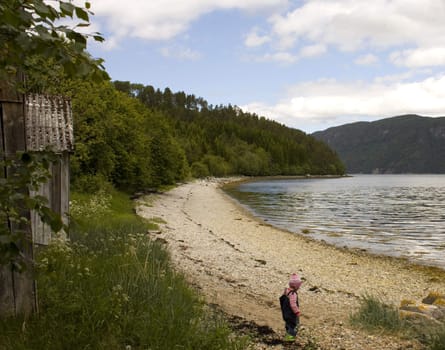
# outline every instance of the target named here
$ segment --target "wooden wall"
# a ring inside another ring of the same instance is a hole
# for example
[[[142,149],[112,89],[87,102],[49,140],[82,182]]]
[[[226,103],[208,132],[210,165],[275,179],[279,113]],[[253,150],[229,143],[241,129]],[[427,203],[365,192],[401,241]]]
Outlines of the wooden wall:
[[[31,262],[33,258],[33,253],[32,234],[30,224],[26,227],[19,227],[26,231],[26,237],[20,249],[27,259],[28,267],[26,271],[22,273],[15,272],[12,265],[0,266],[0,316],[21,314],[28,315],[37,309],[36,300],[35,283],[31,275]],[[18,93],[4,82],[0,82],[0,122],[1,150],[0,154],[7,159],[13,159],[17,151],[22,151],[26,149],[24,102],[23,95]],[[9,175],[10,169],[1,169],[1,176],[6,177]],[[17,228],[9,222],[0,224],[8,225],[10,229],[13,233]],[[21,214],[30,219],[30,212],[25,212]]]
[[[49,181],[41,186],[35,194],[43,196],[48,199],[48,205],[52,210],[60,215],[65,225],[68,225],[69,199],[69,184],[70,180],[69,175],[69,153],[64,152],[58,156],[58,162],[53,164],[50,169],[51,173],[51,177]],[[35,211],[31,211],[31,224],[33,241],[34,245],[48,245],[50,242],[53,234],[49,225],[43,223],[39,216]],[[66,238],[66,232],[60,232],[59,234]]]
[[[29,151],[38,152],[50,148],[59,155],[58,160],[50,167],[51,177],[47,183],[43,184],[37,193],[47,198],[49,207],[55,212],[62,216],[64,223],[68,225],[69,197],[69,155],[73,148],[73,127],[70,101],[60,96],[50,96],[30,94],[25,97],[19,93],[4,81],[0,81],[0,156],[6,159],[15,159],[17,151]],[[0,266],[0,316],[23,315],[27,316],[37,310],[37,302],[35,281],[32,275],[32,265],[34,254],[38,247],[48,245],[53,237],[50,227],[42,222],[38,214],[32,211],[26,211],[21,215],[28,218],[29,223],[24,227],[15,227],[9,222],[0,222],[1,225],[7,225],[10,231],[20,230],[26,232],[23,244],[20,248],[26,258],[27,268],[25,272],[19,273],[13,269],[13,265]],[[0,177],[8,177],[12,169],[0,168]]]

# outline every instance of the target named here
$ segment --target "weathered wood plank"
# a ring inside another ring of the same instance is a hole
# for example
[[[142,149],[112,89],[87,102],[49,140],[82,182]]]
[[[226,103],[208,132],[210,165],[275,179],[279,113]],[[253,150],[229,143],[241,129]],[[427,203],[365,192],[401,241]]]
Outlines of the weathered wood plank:
[[[36,211],[32,210],[31,213],[31,223],[33,239],[34,244],[44,245],[48,245],[51,240],[51,229],[49,225],[44,223],[41,219],[39,215]],[[32,193],[32,195],[38,195],[42,196],[46,198],[51,198],[51,181],[48,181],[40,186],[38,191]]]
[[[21,103],[22,102],[22,98],[18,91],[14,88],[13,87],[12,83],[1,79],[0,84],[0,104],[3,100],[5,103],[6,101],[13,102],[17,102]]]
[[[0,82],[0,153],[7,158],[15,158],[16,151],[40,151],[50,147],[60,155],[60,162],[53,165],[51,169],[52,173],[51,179],[39,189],[38,194],[47,198],[49,207],[62,216],[64,223],[68,224],[69,196],[69,152],[73,150],[73,127],[71,105],[70,101],[59,96],[27,95],[26,99],[9,85],[4,82]],[[46,245],[50,243],[52,234],[49,226],[43,223],[37,213],[28,211],[21,214],[31,221],[26,227],[10,227],[12,232],[19,231],[25,232],[25,238],[20,249],[25,256],[28,267],[27,271],[21,274],[10,271],[6,268],[0,268],[0,316],[7,313],[28,315],[37,309],[35,283],[33,279],[31,262],[33,258],[34,245]],[[3,177],[12,174],[12,169],[0,169]]]
[[[0,317],[6,317],[15,315],[15,308],[14,295],[12,286],[13,286],[12,274],[10,266],[0,266]]]
[[[61,164],[59,159],[57,162],[53,163],[51,170],[51,196],[51,209],[55,212],[59,214],[62,214],[61,209]]]
[[[64,152],[61,157],[60,178],[60,186],[61,192],[60,190],[61,212],[62,218],[65,225],[68,225],[69,221],[69,213],[70,191],[70,185],[69,156],[69,152]]]
[[[12,233],[17,232],[24,232],[24,238],[19,248],[24,256],[27,267],[26,272],[20,274],[16,272],[10,271],[6,268],[1,269],[1,277],[2,286],[0,290],[0,314],[6,314],[12,312],[17,315],[29,316],[36,308],[35,289],[35,283],[31,275],[32,269],[33,250],[31,224],[28,224],[19,226],[10,224],[10,229]],[[11,159],[15,158],[17,151],[26,151],[25,120],[23,98],[19,93],[4,82],[0,82],[0,89],[1,116],[2,136],[2,150],[5,157]],[[14,170],[8,168],[3,172],[3,176],[11,176]],[[26,218],[30,219],[30,211],[24,211],[21,215]]]
[[[16,315],[21,315],[28,317],[36,308],[35,282],[32,275],[33,269],[33,250],[31,220],[31,215],[29,210],[23,210],[20,215],[28,220],[26,223],[14,224],[10,223],[11,232],[23,232],[23,237],[19,245],[19,250],[23,255],[26,268],[24,272],[20,273],[14,271],[12,275],[13,285],[12,285],[14,298]]]
[[[26,148],[25,131],[24,120],[23,105],[14,103],[2,103],[2,115],[3,137],[3,147],[6,157],[9,158],[14,157],[17,151],[24,151]]]
[[[31,263],[28,264],[26,271],[19,273],[13,271],[14,287],[15,307],[16,315],[21,315],[26,318],[36,311],[37,305],[35,290],[35,281],[32,275],[32,268]]]

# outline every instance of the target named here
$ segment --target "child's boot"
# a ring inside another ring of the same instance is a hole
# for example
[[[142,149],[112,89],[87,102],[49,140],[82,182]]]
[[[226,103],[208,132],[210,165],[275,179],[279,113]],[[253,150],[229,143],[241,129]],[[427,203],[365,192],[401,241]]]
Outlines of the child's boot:
[[[285,338],[284,336],[284,341],[288,342],[292,342],[295,341],[295,336],[289,335],[291,334],[286,333]]]

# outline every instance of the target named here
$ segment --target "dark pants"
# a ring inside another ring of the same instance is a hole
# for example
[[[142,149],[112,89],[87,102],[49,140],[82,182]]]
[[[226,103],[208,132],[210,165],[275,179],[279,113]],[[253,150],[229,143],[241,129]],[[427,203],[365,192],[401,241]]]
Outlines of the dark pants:
[[[285,323],[286,332],[291,335],[294,336],[296,336],[298,331],[299,319],[300,318],[296,315],[293,316],[295,317],[287,317]]]

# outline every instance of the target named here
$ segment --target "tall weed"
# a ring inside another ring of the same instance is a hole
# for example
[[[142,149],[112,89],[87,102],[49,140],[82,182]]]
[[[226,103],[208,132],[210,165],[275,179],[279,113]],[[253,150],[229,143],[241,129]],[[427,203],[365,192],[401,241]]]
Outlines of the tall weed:
[[[428,349],[431,350],[441,350],[445,349],[445,325],[441,326],[443,327],[439,327],[433,331],[431,335],[428,340]]]
[[[244,349],[247,345],[246,340],[233,336],[224,322],[205,312],[202,300],[187,284],[184,278],[172,268],[168,253],[161,245],[150,240],[146,235],[147,223],[135,215],[130,201],[122,194],[97,193],[92,196],[74,195],[73,222],[70,233],[72,241],[56,240],[39,255],[37,265],[37,280],[40,304],[40,314],[25,322],[18,320],[0,320],[0,349],[123,349],[127,348],[136,349]]]
[[[445,325],[438,326],[436,322],[426,320],[414,319],[402,319],[399,314],[397,307],[386,304],[378,298],[367,295],[362,298],[359,309],[351,315],[350,320],[352,324],[373,332],[378,331],[393,334],[398,334],[406,338],[416,339],[425,345],[426,349],[433,350],[441,350],[445,349]]]
[[[365,295],[362,299],[359,309],[356,313],[352,314],[350,318],[353,324],[360,326],[369,330],[383,330],[389,332],[397,332],[403,329],[404,325],[403,321],[399,316],[398,309],[394,306],[386,304],[379,299],[373,296]]]

